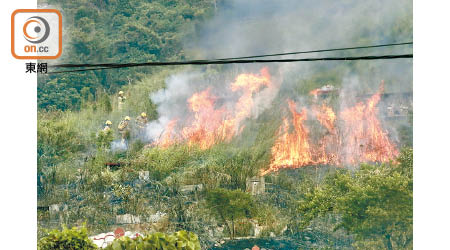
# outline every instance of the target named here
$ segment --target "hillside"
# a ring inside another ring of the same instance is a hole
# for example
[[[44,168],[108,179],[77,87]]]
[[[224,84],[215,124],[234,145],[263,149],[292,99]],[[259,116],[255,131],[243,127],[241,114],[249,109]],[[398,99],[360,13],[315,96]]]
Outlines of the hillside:
[[[186,230],[197,234],[203,249],[234,249],[259,244],[267,248],[398,249],[412,249],[412,60],[329,62],[285,64],[218,65],[103,70],[39,76],[38,85],[38,177],[38,238],[44,237],[46,229],[86,225],[90,235],[113,231],[118,226],[137,232],[172,232]],[[403,2],[390,8],[384,7],[374,14],[370,9],[378,3],[333,6],[339,11],[329,13],[328,19],[336,21],[325,24],[307,14],[300,3],[281,4],[272,15],[263,7],[251,1],[248,5],[234,1],[89,1],[48,1],[49,5],[61,7],[65,20],[65,34],[71,38],[61,62],[129,62],[162,61],[220,57],[292,50],[298,39],[311,44],[316,33],[308,31],[316,28],[326,41],[319,41],[316,46],[332,47],[334,39],[350,44],[371,44],[403,41],[412,37],[412,16],[409,3]],[[330,37],[330,30],[340,26],[343,13],[349,12],[359,23],[343,19],[351,32]],[[363,53],[399,53],[411,50],[411,46],[367,51]],[[120,123],[130,116],[127,134],[121,132]],[[290,20],[306,24],[301,30],[285,24]],[[139,117],[144,111],[149,122],[139,128]],[[270,39],[275,35],[285,34],[284,43]],[[345,51],[336,55],[358,55],[359,51]],[[324,8],[320,3],[308,7],[314,10]],[[272,30],[264,30],[268,24],[274,25]],[[267,43],[253,42],[257,38]]]

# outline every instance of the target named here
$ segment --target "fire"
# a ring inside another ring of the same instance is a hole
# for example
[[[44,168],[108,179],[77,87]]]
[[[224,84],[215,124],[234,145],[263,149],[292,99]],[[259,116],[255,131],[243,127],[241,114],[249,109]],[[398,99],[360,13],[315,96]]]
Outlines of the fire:
[[[166,128],[159,141],[158,140],[158,145],[163,148],[166,148],[173,144],[176,141],[174,133],[174,129],[177,123],[177,119],[173,119],[167,124]]]
[[[317,111],[316,112],[316,117],[319,122],[326,128],[327,128],[330,133],[336,133],[334,124],[336,120],[336,115],[332,109],[324,104],[323,104],[319,110]]]
[[[387,135],[387,132],[382,129],[380,122],[377,117],[378,110],[376,106],[380,100],[384,87],[384,82],[382,82],[377,93],[372,96],[366,103],[361,102],[350,108],[343,110],[340,114],[341,119],[344,121],[344,142],[346,146],[343,157],[344,162],[352,164],[363,162],[385,162],[395,158],[398,154],[398,152],[394,145],[389,139]]]
[[[332,108],[324,104],[319,108],[313,106],[313,111],[315,112],[315,116],[321,125],[327,129],[326,133],[319,141],[317,146],[314,150],[315,162],[318,164],[332,164],[339,165],[338,152],[340,144],[340,140],[338,136],[338,132],[335,124],[337,117],[335,113]]]
[[[270,172],[276,171],[282,168],[286,168],[293,166],[301,167],[312,163],[312,155],[308,136],[309,132],[303,123],[307,118],[307,113],[305,108],[299,113],[296,109],[296,104],[292,100],[288,100],[289,108],[292,115],[292,121],[293,131],[289,132],[290,125],[287,118],[283,118],[283,122],[279,129],[279,136],[271,150],[272,154],[272,159],[268,170],[265,171],[261,174],[264,175]]]
[[[377,117],[378,111],[377,107],[384,89],[383,81],[376,93],[364,102],[360,102],[337,113],[330,107],[323,103],[319,106],[317,98],[309,111],[304,107],[298,111],[296,102],[288,100],[289,115],[283,118],[271,150],[272,157],[268,168],[260,173],[263,175],[284,168],[296,168],[314,165],[328,165],[357,164],[363,162],[384,162],[394,159],[398,154],[396,147],[389,139],[388,134],[382,127]],[[238,96],[233,103],[228,102],[220,106],[211,88],[193,94],[187,101],[189,113],[186,119],[175,118],[168,123],[162,135],[153,145],[165,148],[176,143],[186,143],[190,146],[196,146],[205,150],[220,142],[228,142],[235,136],[241,133],[244,127],[242,123],[246,119],[251,117],[255,103],[255,95],[263,89],[271,86],[271,77],[266,67],[257,74],[240,74],[230,85],[230,92]],[[321,93],[326,93],[336,90],[333,86],[328,85],[310,92],[314,97]],[[318,121],[317,125],[311,129],[305,122],[309,119],[314,119]]]
[[[187,142],[190,147],[196,145],[203,149],[207,149],[219,142],[224,141],[230,141],[233,137],[241,132],[243,128],[241,125],[242,121],[250,117],[254,102],[252,96],[264,87],[269,87],[271,83],[270,80],[270,75],[267,68],[263,68],[259,74],[239,74],[230,87],[231,91],[237,93],[241,93],[239,98],[230,111],[225,106],[218,108],[216,106],[217,97],[212,94],[210,88],[192,95],[187,101],[189,109],[192,113],[191,118],[186,121],[186,126],[180,129],[178,133],[179,140]],[[177,137],[173,135],[174,125],[169,123],[162,137],[155,144],[161,147],[166,147],[173,144],[178,141]]]
[[[191,125],[182,129],[182,134],[184,139],[187,140],[190,146],[197,144],[202,149],[206,149],[212,146],[216,141],[218,130],[221,126],[225,109],[215,109],[214,105],[216,97],[210,94],[210,89],[194,94],[188,101],[190,110],[194,113],[194,119]]]
[[[375,94],[365,102],[361,102],[352,107],[346,109],[339,113],[339,118],[342,122],[342,126],[336,126],[338,118],[332,109],[324,104],[319,109],[316,105],[312,109],[315,116],[319,123],[328,130],[317,143],[313,145],[310,141],[309,132],[303,123],[307,119],[305,107],[299,114],[296,110],[296,104],[292,101],[288,101],[290,110],[292,115],[292,125],[287,118],[283,118],[283,123],[280,127],[276,141],[272,148],[272,158],[268,169],[260,173],[264,175],[271,172],[277,171],[282,168],[297,168],[309,165],[329,164],[338,165],[342,163],[349,164],[355,164],[363,162],[385,162],[393,159],[399,154],[394,144],[390,141],[386,131],[382,128],[381,124],[377,117],[378,110],[377,105],[381,98],[381,95],[384,89],[384,83],[382,82],[377,93]],[[288,132],[291,124],[295,130],[292,132]]]

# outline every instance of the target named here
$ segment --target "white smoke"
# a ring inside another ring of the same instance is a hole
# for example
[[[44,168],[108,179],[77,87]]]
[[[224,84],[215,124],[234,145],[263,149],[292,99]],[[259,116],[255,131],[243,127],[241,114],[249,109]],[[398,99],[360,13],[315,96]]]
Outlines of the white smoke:
[[[158,119],[149,123],[146,127],[147,140],[151,141],[157,139],[161,136],[169,121],[177,117],[184,117],[187,111],[186,104],[187,99],[193,92],[194,87],[190,85],[191,80],[197,78],[200,74],[196,71],[191,73],[182,73],[175,75],[173,75],[166,79],[166,88],[160,90],[150,95],[152,102],[157,105],[157,109],[159,117]]]
[[[317,1],[295,0],[278,1],[274,0],[254,0],[242,1],[234,0],[221,2],[213,19],[198,27],[196,39],[185,41],[185,50],[189,59],[221,58],[309,50],[358,46],[363,45],[412,41],[412,2],[407,0],[392,1],[384,0],[372,0],[364,1],[350,0],[345,2],[329,0]],[[158,138],[163,132],[168,122],[174,118],[178,118],[183,121],[189,112],[186,101],[194,93],[205,89],[210,86],[215,95],[223,100],[217,105],[226,105],[236,98],[236,93],[230,94],[227,87],[239,73],[255,73],[267,65],[272,76],[273,86],[254,94],[253,101],[252,118],[256,118],[270,106],[281,90],[288,93],[293,93],[303,81],[324,73],[337,72],[340,78],[331,82],[324,80],[323,85],[331,84],[338,88],[342,94],[340,108],[355,105],[355,96],[375,93],[381,80],[385,80],[385,92],[404,92],[412,91],[412,59],[401,60],[314,62],[214,66],[209,67],[205,74],[200,71],[173,75],[166,80],[166,88],[150,96],[158,108],[159,119],[150,123],[147,129],[148,139]],[[277,57],[286,58],[396,54],[411,53],[411,46],[322,53]],[[212,74],[210,69],[215,69],[221,73]],[[305,97],[296,97],[297,101]],[[304,103],[307,107],[307,101],[300,101]],[[196,51],[190,56],[190,51]]]
[[[122,151],[126,151],[128,147],[127,143],[126,141],[122,141],[120,138],[119,140],[115,140],[112,142],[111,143],[111,149],[113,152]]]

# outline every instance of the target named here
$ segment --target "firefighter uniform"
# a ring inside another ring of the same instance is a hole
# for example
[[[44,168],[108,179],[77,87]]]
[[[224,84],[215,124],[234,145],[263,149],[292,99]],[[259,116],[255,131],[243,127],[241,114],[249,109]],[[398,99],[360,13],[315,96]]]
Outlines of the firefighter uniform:
[[[125,98],[124,93],[123,91],[119,91],[118,98],[118,110],[122,110],[123,108],[123,106],[126,100],[126,96]]]
[[[105,123],[105,127],[103,128],[103,132],[107,132],[111,130],[111,128],[112,122],[109,120],[108,119]]]
[[[122,142],[124,142],[127,138],[128,140],[130,136],[130,132],[129,125],[130,117],[128,116],[127,116],[119,123],[118,127],[119,133],[120,133],[122,138]]]
[[[147,116],[145,112],[142,112],[141,115],[136,118],[136,125],[137,125],[139,129],[144,129],[146,125],[148,122]]]

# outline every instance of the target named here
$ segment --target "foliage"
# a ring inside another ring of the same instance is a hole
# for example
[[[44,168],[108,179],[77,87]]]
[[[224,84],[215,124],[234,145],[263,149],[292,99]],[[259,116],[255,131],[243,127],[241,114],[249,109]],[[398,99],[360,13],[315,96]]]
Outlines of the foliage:
[[[150,234],[143,236],[136,237],[135,239],[131,239],[128,237],[122,237],[113,241],[114,242],[104,249],[111,250],[115,250],[142,249],[167,250],[199,250],[201,249],[199,241],[197,235],[191,232],[183,231],[179,231],[172,234],[167,234],[158,232]]]
[[[113,133],[111,130],[106,130],[108,131],[102,131],[98,132],[96,140],[96,143],[99,148],[109,148],[111,144],[112,141],[114,140]]]
[[[38,116],[37,143],[38,167],[43,166],[54,165],[68,157],[70,155],[82,151],[85,147],[85,143],[80,136],[80,133],[70,121],[63,119],[64,114],[56,112],[58,113],[39,113]]]
[[[80,0],[76,2],[63,0],[40,0],[39,3],[47,3],[63,10],[65,36],[70,37],[61,58],[61,63],[115,63],[181,60],[185,57],[182,42],[187,36],[194,36],[197,31],[197,24],[211,15],[213,4],[207,0],[176,0],[172,1],[160,0],[153,1],[139,0],[130,2],[121,0],[99,1]],[[142,68],[136,68],[68,73],[38,76],[38,105],[39,109],[79,110],[82,103],[88,100],[86,92],[96,95],[97,90],[106,91],[110,93],[116,92],[122,87],[136,80],[142,79],[142,74],[154,73],[160,69]],[[98,100],[103,97],[97,95],[94,99]]]
[[[235,235],[235,221],[241,218],[250,217],[254,214],[255,205],[250,194],[244,192],[240,190],[230,190],[218,188],[208,192],[206,199],[207,206],[216,217],[220,221],[226,225],[228,229],[230,234],[230,238],[233,239]]]
[[[56,229],[51,231],[44,237],[39,240],[38,245],[38,250],[78,250],[82,250],[97,249],[96,245],[88,238],[88,233],[85,227],[78,228],[74,227],[70,229],[64,226],[62,231],[56,230]]]
[[[161,180],[165,178],[178,169],[187,166],[195,155],[200,152],[190,148],[184,144],[179,146],[173,146],[168,150],[157,147],[149,148],[143,151],[141,155],[134,160],[134,163],[138,168],[150,171],[154,179]]]
[[[350,233],[354,234],[360,239],[383,239],[386,248],[392,249],[393,243],[400,248],[411,247],[412,234],[412,149],[404,149],[398,159],[398,163],[394,163],[378,165],[362,165],[359,171],[354,173],[344,170],[330,176],[325,184],[307,193],[299,208],[302,218],[302,223],[304,227],[310,224],[314,218],[330,213],[338,216],[339,220],[336,225],[335,229],[343,228]]]

